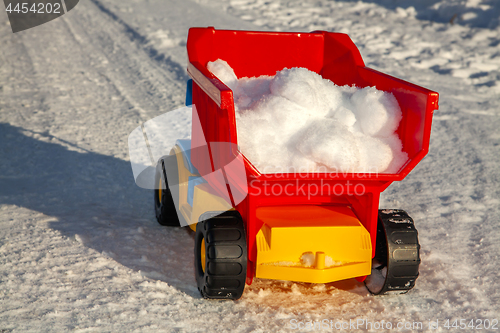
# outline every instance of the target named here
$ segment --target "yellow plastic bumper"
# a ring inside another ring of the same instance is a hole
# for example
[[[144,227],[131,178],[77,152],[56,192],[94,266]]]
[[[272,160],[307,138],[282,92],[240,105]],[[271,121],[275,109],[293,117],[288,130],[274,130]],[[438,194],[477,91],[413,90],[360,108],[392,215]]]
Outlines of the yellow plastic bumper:
[[[257,235],[257,254],[256,277],[262,278],[317,283],[326,283],[361,276],[369,275],[371,271],[371,256],[372,252],[369,232],[363,226],[348,206],[282,206],[280,207],[262,207],[257,209],[257,218],[265,223]]]

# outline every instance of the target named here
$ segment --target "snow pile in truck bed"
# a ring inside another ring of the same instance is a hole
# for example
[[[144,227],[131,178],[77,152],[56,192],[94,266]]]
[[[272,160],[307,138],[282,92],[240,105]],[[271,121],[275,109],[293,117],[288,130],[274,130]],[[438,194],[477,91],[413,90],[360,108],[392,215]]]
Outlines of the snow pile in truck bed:
[[[295,172],[350,172],[393,173],[398,171],[408,158],[407,154],[402,151],[402,143],[396,133],[402,114],[396,99],[392,94],[378,90],[373,87],[360,88],[338,85],[305,68],[285,68],[274,76],[246,77],[238,79],[233,70],[227,62],[220,59],[208,63],[207,68],[230,88],[234,94],[236,113],[238,140],[242,153],[263,173]]]

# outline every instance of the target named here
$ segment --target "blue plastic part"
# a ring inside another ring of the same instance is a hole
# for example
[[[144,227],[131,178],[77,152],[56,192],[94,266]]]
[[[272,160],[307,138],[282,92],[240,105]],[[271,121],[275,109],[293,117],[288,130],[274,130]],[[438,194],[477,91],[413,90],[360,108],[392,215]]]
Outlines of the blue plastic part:
[[[192,105],[192,85],[193,81],[194,80],[190,79],[187,81],[186,96],[185,105],[187,106]]]
[[[193,205],[194,193],[194,187],[200,184],[205,183],[207,182],[200,176],[190,176],[188,179],[188,193],[187,200],[188,204],[192,207]]]
[[[191,140],[189,139],[184,139],[180,140],[180,139],[176,141],[176,144],[181,150],[183,158],[184,166],[188,169],[190,173],[194,174],[198,174],[199,172],[198,171],[191,162],[191,153],[190,155],[191,147]]]

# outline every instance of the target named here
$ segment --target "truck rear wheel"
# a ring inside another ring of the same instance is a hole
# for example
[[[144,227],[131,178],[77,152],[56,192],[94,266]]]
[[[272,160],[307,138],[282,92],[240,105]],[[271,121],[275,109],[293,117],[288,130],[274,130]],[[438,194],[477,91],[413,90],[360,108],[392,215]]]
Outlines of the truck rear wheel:
[[[375,256],[372,262],[372,274],[366,278],[365,284],[370,293],[377,295],[393,291],[397,292],[404,293],[412,289],[418,276],[420,260],[419,253],[420,246],[418,242],[418,233],[414,225],[412,218],[403,210],[379,210]]]
[[[242,218],[237,211],[228,211],[207,219],[198,223],[196,228],[195,241],[195,272],[198,288],[204,298],[217,299],[236,299],[240,298],[244,290],[247,271],[247,252],[246,235]],[[214,214],[205,212],[201,219],[208,217],[205,214]]]
[[[168,178],[171,184],[178,184],[178,172],[176,155],[169,155],[163,157],[159,160],[156,168],[155,179],[156,188],[154,192],[154,199],[155,213],[158,223],[165,226],[180,226],[179,218],[177,213],[178,213],[174,200],[178,200],[178,193],[174,193],[169,187]]]

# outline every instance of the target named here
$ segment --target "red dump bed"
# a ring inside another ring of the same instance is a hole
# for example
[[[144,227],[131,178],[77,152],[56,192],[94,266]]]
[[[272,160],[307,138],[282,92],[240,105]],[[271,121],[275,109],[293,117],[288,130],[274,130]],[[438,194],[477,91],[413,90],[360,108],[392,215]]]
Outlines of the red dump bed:
[[[403,116],[397,132],[403,144],[403,150],[410,156],[408,161],[396,174],[307,174],[263,175],[245,158],[246,179],[241,179],[227,171],[225,175],[231,191],[248,191],[248,196],[242,201],[232,200],[247,224],[250,260],[254,254],[252,241],[263,222],[257,220],[253,213],[257,207],[290,204],[349,205],[372,236],[372,243],[375,244],[377,214],[379,195],[392,181],[403,179],[422,159],[428,151],[433,110],[438,109],[438,97],[437,93],[366,67],[357,48],[349,37],[345,34],[320,31],[308,33],[266,32],[219,30],[208,28],[190,28],[187,44],[188,58],[188,73],[193,79],[193,103],[196,107],[202,131],[192,131],[192,148],[201,146],[206,142],[224,142],[233,144],[227,146],[230,151],[192,155],[192,162],[202,175],[206,175],[225,166],[233,156],[238,155],[234,104],[232,91],[205,68],[208,62],[220,59],[227,61],[239,78],[274,74],[285,68],[304,67],[315,72],[339,85],[354,85],[358,87],[374,86],[378,89],[393,93],[399,103]],[[315,185],[346,190],[341,195],[303,194],[301,184],[310,190]],[[297,194],[292,196],[283,194],[264,195],[264,189],[271,184],[278,184]],[[227,194],[226,186],[214,179],[207,179],[214,188],[222,187]],[[355,192],[355,185],[363,186],[363,193]]]
[[[409,161],[398,173],[393,175],[383,174],[378,175],[380,180],[402,180],[428,152],[432,112],[438,108],[438,94],[426,89],[366,67],[357,48],[346,34],[324,32],[300,33],[217,30],[213,28],[190,28],[187,46],[189,63],[188,72],[195,82],[193,90],[193,103],[198,109],[198,113],[207,117],[201,120],[207,142],[231,142],[237,145],[237,139],[232,91],[205,68],[208,62],[222,59],[228,62],[239,78],[266,75],[274,75],[283,68],[304,67],[315,72],[339,85],[355,85],[359,87],[374,86],[380,90],[392,92],[398,101],[403,114],[398,133],[403,144],[403,150],[408,153]],[[258,175],[258,171],[250,167],[251,174]],[[354,175],[346,175],[347,179]]]

